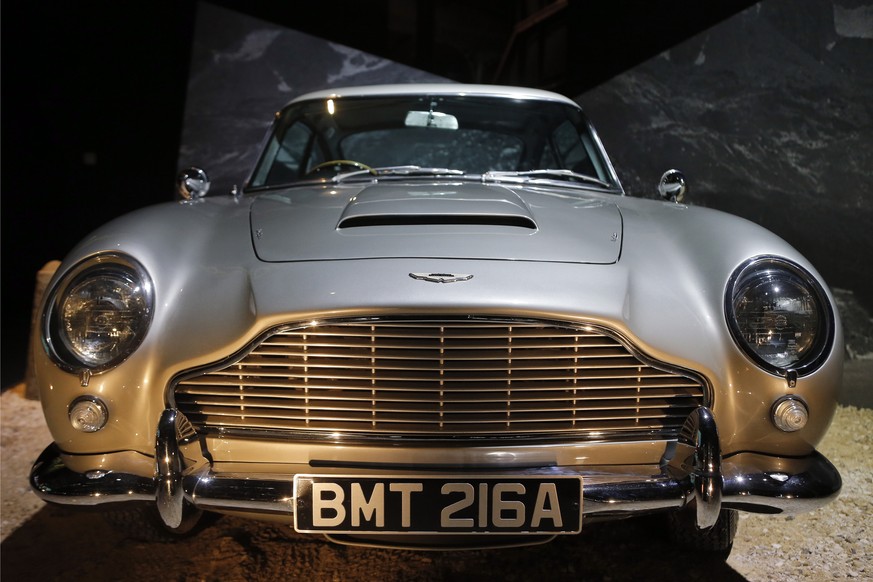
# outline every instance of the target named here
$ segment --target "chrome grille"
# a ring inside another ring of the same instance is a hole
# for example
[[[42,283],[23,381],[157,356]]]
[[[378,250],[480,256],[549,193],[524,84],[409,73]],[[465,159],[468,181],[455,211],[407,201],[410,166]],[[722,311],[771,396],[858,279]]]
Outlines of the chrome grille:
[[[704,403],[704,385],[691,374],[642,360],[606,330],[590,326],[546,322],[465,318],[454,320],[369,319],[326,322],[284,327],[269,333],[234,363],[183,376],[174,388],[175,404],[199,430],[254,431],[293,436],[332,435],[396,438],[479,438],[571,436],[575,438],[603,439],[645,435],[650,438],[675,438],[687,414]]]

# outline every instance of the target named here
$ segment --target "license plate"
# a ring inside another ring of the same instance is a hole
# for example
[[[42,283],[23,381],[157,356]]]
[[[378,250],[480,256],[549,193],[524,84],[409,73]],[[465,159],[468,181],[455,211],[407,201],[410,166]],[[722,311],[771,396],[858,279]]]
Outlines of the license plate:
[[[490,534],[571,534],[581,532],[582,504],[582,478],[578,476],[545,477],[541,476],[366,476],[304,475],[294,476],[295,508],[295,530],[302,533],[406,533],[439,534],[475,533]]]

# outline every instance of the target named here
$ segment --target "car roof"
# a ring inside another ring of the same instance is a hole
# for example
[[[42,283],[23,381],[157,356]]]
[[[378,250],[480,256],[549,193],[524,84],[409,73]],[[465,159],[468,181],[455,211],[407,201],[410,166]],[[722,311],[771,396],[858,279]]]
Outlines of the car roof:
[[[548,91],[536,89],[510,86],[445,83],[416,84],[397,84],[358,86],[334,88],[307,93],[293,99],[289,104],[301,101],[335,98],[373,96],[410,95],[469,95],[488,96],[561,102],[579,107],[578,104],[565,96]]]

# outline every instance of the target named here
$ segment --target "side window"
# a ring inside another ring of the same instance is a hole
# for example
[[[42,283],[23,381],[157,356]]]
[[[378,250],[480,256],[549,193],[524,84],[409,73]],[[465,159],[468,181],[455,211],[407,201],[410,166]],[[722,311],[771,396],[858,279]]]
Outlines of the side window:
[[[257,187],[268,185],[278,185],[293,182],[305,175],[311,168],[324,160],[323,151],[315,144],[314,132],[305,124],[298,121],[290,126],[282,133],[277,133],[272,136],[267,144],[265,152],[250,185]]]
[[[548,142],[543,149],[538,168],[543,169],[561,168],[561,163],[556,156],[555,147],[551,142]]]
[[[583,143],[577,130],[571,122],[566,121],[556,129],[553,135],[553,142],[558,156],[562,162],[563,168],[569,169],[579,173],[594,176],[598,176],[596,169],[590,158],[588,151]]]
[[[281,138],[274,159],[267,176],[267,183],[276,184],[295,180],[300,177],[302,167],[309,149],[312,136],[311,130],[302,123],[298,122],[289,127]]]

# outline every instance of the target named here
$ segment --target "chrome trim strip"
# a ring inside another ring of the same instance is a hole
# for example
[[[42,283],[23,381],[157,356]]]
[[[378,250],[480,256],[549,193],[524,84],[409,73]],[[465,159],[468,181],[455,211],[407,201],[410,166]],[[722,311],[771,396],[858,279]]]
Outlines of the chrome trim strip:
[[[404,436],[401,440],[403,445],[414,446],[430,446],[438,444],[449,446],[481,446],[490,445],[505,446],[568,443],[630,443],[644,441],[665,442],[666,437],[654,430],[631,430],[619,433],[614,432],[597,436],[586,437],[570,431],[550,434],[524,433],[513,435],[494,435],[472,438],[466,435],[448,436],[429,436],[415,435],[411,437]],[[387,440],[384,434],[353,433],[349,432],[329,434],[320,431],[294,431],[293,441],[298,443],[307,442],[330,443],[341,445],[347,445],[351,443],[372,445],[397,443],[397,437]],[[205,436],[268,440],[277,438],[277,432],[265,429],[222,427],[220,428],[201,428],[199,434]],[[288,434],[282,434],[281,438],[288,439]]]

